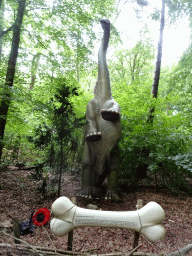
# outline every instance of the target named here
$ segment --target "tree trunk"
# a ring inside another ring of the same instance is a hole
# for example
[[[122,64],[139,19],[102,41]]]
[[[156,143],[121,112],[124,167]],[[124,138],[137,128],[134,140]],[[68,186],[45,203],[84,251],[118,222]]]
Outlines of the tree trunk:
[[[58,197],[60,197],[61,185],[62,172],[63,164],[63,139],[61,135],[60,148],[60,168],[59,175],[58,190]]]
[[[156,63],[156,67],[154,77],[151,94],[154,96],[152,97],[157,99],[158,89],[159,81],[160,77],[161,61],[162,57],[162,53],[163,35],[165,19],[165,0],[162,0],[161,18],[160,25],[160,35],[158,45],[157,59]],[[154,114],[155,107],[152,107],[149,112],[149,117],[148,115],[147,123],[149,123],[153,124],[153,118],[154,120],[153,112]]]
[[[33,89],[35,83],[37,70],[38,68],[40,57],[40,53],[37,53],[37,54],[33,56],[31,71],[31,77],[30,90],[34,90]]]
[[[3,31],[4,17],[4,1],[2,0],[0,0],[0,35]],[[2,51],[3,43],[3,39],[1,36],[0,41],[0,61],[1,63]]]
[[[19,3],[17,16],[13,29],[13,35],[11,51],[9,59],[8,64],[7,72],[5,82],[5,88],[11,88],[13,85],[16,64],[18,53],[19,46],[20,36],[21,27],[24,13],[26,0],[19,0]],[[3,139],[7,116],[10,103],[10,89],[6,94],[6,99],[1,100],[0,111],[0,160],[1,158],[3,146]]]
[[[80,80],[80,71],[79,62],[80,64],[79,60],[80,56],[79,58],[79,53],[80,41],[81,35],[80,34],[80,30],[79,29],[81,28],[78,27],[78,32],[77,30],[78,36],[77,34],[77,39],[76,52],[77,50],[76,59],[76,65],[77,79],[78,83]]]

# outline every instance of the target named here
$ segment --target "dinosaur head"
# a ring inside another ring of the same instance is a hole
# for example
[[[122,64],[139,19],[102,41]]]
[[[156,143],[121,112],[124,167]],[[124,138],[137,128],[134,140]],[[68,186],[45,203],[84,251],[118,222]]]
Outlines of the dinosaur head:
[[[110,21],[107,19],[101,19],[100,22],[102,27],[104,31],[110,30]]]

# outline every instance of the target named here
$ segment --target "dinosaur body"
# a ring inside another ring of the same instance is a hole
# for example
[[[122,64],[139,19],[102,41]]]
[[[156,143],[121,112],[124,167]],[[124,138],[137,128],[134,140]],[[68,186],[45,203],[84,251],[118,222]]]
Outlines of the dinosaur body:
[[[100,22],[104,31],[104,33],[98,55],[98,76],[95,88],[95,97],[91,100],[89,102],[87,106],[86,113],[87,122],[85,134],[85,140],[86,140],[82,164],[82,185],[81,196],[92,196],[92,185],[96,186],[100,186],[108,174],[107,197],[115,200],[119,199],[116,192],[118,181],[118,147],[117,145],[119,141],[121,133],[120,112],[120,108],[117,102],[113,100],[111,92],[110,78],[106,60],[106,55],[110,33],[110,21],[102,19]]]

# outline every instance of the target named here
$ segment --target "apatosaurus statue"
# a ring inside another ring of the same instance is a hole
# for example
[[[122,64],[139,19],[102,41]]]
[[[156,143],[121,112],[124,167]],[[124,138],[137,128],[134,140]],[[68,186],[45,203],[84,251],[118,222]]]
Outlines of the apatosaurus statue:
[[[100,22],[104,32],[100,47],[98,54],[98,76],[94,92],[95,96],[93,99],[88,102],[86,113],[87,122],[85,134],[85,146],[82,164],[82,189],[79,195],[85,197],[92,197],[92,185],[97,187],[101,185],[108,174],[108,183],[106,197],[108,199],[119,200],[117,193],[119,164],[118,163],[118,147],[117,145],[120,139],[121,132],[120,113],[120,108],[117,102],[113,100],[111,90],[110,78],[106,60],[106,54],[108,46],[110,34],[110,21],[106,19],[101,19]]]

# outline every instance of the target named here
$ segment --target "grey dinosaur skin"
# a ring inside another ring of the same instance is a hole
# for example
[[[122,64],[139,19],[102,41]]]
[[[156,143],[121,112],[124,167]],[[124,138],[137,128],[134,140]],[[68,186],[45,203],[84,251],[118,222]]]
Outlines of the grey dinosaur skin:
[[[110,34],[110,21],[102,19],[100,22],[104,32],[98,55],[98,76],[95,88],[95,97],[91,100],[89,102],[87,106],[86,113],[87,122],[85,134],[85,146],[82,164],[82,187],[80,195],[84,197],[92,197],[92,185],[97,186],[101,185],[108,174],[108,182],[106,198],[112,199],[116,201],[120,200],[117,194],[118,178],[119,165],[118,162],[118,147],[117,145],[120,139],[121,132],[120,113],[120,108],[117,102],[113,100],[111,91],[110,78],[106,60],[106,54],[108,46]]]

